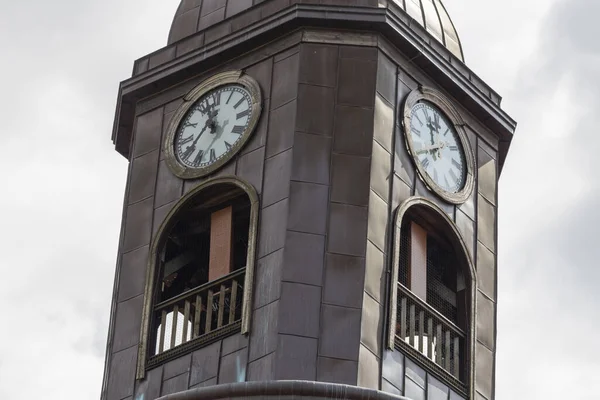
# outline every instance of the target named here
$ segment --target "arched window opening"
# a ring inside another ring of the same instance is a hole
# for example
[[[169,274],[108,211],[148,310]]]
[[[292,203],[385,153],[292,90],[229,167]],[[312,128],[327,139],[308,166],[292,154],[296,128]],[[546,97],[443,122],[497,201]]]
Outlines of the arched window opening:
[[[468,360],[470,356],[470,325],[472,310],[472,281],[469,262],[457,232],[448,218],[436,213],[434,207],[420,201],[414,201],[413,206],[401,208],[397,217],[394,255],[395,285],[392,308],[393,336],[393,345],[442,376],[455,382],[458,387],[465,390],[468,379]]]
[[[239,332],[241,328],[246,274],[251,238],[252,202],[247,193],[236,185],[224,183],[209,186],[192,197],[169,218],[156,248],[156,272],[149,342],[149,367],[189,348],[194,348],[218,336]]]

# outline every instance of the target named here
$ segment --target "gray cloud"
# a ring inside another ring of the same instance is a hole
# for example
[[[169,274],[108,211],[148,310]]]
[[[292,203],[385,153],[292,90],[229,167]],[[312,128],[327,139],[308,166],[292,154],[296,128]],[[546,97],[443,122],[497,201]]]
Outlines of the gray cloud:
[[[4,2],[0,16],[0,46],[5,57],[0,65],[0,113],[2,117],[0,171],[3,189],[0,198],[2,258],[0,265],[0,300],[4,306],[2,328],[0,332],[0,398],[10,400],[38,398],[57,399],[97,399],[100,392],[110,303],[118,241],[127,161],[115,152],[110,141],[118,83],[130,75],[134,59],[165,45],[169,26],[178,1],[141,0],[90,2],[59,0],[51,2],[39,0],[26,2]]]
[[[600,97],[600,47],[597,42],[600,28],[594,20],[600,9],[600,4],[592,0],[564,0],[551,5],[540,27],[536,46],[521,65],[509,94],[514,97],[515,115],[520,124],[502,180],[500,227],[501,231],[499,322],[499,342],[497,386],[498,398],[546,399],[561,395],[579,399],[597,399],[598,385],[600,351],[593,338],[600,327],[598,312],[600,301],[597,288],[600,272],[597,267],[600,251],[597,241],[600,218],[600,190],[594,164],[595,153],[600,149],[600,140],[598,136]]]

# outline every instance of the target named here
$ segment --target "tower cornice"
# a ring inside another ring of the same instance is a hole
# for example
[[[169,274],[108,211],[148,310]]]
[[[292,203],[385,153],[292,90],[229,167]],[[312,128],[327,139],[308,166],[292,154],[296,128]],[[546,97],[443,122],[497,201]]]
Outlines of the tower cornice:
[[[133,76],[120,84],[112,136],[117,151],[127,158],[130,154],[134,120],[139,101],[155,95],[175,85],[212,70],[227,60],[233,60],[246,53],[246,49],[264,47],[264,53],[259,52],[252,55],[259,61],[261,56],[266,56],[303,42],[350,44],[378,48],[385,53],[401,51],[411,63],[417,66],[438,83],[450,96],[460,100],[466,109],[495,135],[499,143],[499,165],[501,169],[517,123],[500,107],[502,98],[462,62],[398,7],[379,8],[354,6],[334,6],[311,4],[295,4],[257,20],[248,19],[248,25],[232,31],[231,27],[232,19],[228,19],[183,40],[171,44],[135,61]],[[342,30],[356,32],[350,35],[345,31],[343,36],[335,33]],[[190,43],[197,43],[191,50]]]

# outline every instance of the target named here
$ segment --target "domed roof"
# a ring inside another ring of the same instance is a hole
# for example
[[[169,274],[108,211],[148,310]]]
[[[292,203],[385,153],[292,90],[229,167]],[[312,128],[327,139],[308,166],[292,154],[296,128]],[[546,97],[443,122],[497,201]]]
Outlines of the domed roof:
[[[464,61],[461,43],[453,23],[441,0],[392,0],[399,6],[411,17],[415,20],[457,57]]]
[[[195,0],[181,0],[171,27],[168,43],[173,43],[207,28],[251,7],[252,0],[221,0],[217,1]],[[393,3],[397,5],[403,10],[459,59],[464,61],[461,43],[455,28],[441,0],[388,0],[388,4]],[[316,4],[318,0],[313,0]]]

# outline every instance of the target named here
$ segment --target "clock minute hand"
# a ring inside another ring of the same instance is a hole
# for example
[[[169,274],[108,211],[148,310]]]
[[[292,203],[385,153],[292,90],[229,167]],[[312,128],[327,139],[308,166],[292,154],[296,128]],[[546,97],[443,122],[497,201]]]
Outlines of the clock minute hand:
[[[428,115],[427,117],[427,121],[426,125],[428,129],[429,127],[431,139],[431,144],[434,145],[434,130],[431,118]]]
[[[210,118],[205,124],[205,125],[199,134],[194,140],[186,149],[183,155],[183,158],[188,159],[195,150],[196,149],[196,145],[198,141],[205,131],[210,125]]]

